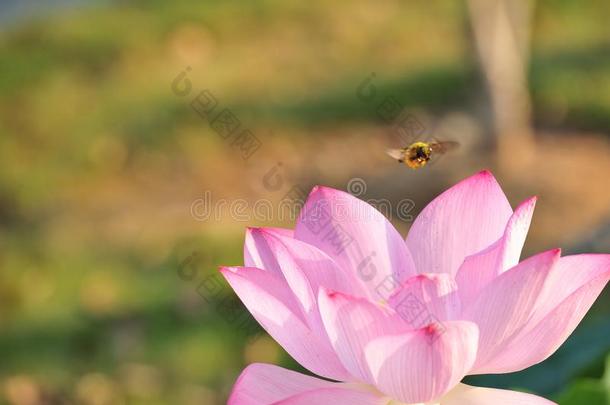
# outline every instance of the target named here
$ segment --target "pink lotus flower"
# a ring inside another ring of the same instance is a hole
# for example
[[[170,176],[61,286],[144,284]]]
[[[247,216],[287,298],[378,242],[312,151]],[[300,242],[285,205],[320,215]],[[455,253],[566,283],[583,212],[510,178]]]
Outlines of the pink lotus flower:
[[[221,272],[262,327],[300,364],[313,373],[336,382],[311,377],[271,365],[255,364],[245,369],[235,385],[228,403],[232,405],[291,404],[432,404],[455,405],[551,404],[543,398],[517,392],[467,386],[459,382],[467,375],[517,372],[544,360],[558,349],[580,322],[610,278],[610,255],[587,254],[561,257],[557,248],[518,262],[535,205],[535,198],[527,199],[514,212],[491,172],[482,172],[455,185],[431,202],[415,220],[405,241],[379,211],[344,192],[322,187],[314,187],[303,209],[294,231],[270,228],[248,229],[245,246],[245,267],[221,268]]]

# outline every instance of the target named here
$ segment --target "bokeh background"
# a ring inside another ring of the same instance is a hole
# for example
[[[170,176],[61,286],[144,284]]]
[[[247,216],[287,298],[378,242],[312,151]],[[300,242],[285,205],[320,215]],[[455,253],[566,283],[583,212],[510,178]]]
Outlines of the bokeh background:
[[[532,194],[540,197],[524,255],[560,245],[568,253],[610,251],[610,9],[608,0],[471,1],[353,1],[207,0],[37,1],[1,0],[0,5],[0,403],[16,405],[59,404],[223,404],[239,372],[250,362],[269,362],[300,370],[278,345],[260,331],[217,272],[219,264],[241,264],[245,226],[292,226],[291,216],[254,210],[255,201],[266,200],[274,207],[321,184],[351,191],[365,199],[411,200],[412,204],[392,221],[405,234],[415,213],[447,186],[482,169],[491,168],[514,204]],[[470,378],[471,383],[532,391],[565,404],[605,404],[610,396],[610,292],[608,288],[567,344],[547,362],[519,374]],[[462,148],[417,172],[389,160],[383,150],[398,147],[413,138],[458,140]],[[210,123],[225,108],[241,121],[238,131],[226,138]],[[219,103],[214,112],[201,116],[191,104],[204,89]],[[255,151],[234,140],[247,128],[256,138]],[[408,129],[398,125],[387,100],[400,104],[401,117],[409,119]]]

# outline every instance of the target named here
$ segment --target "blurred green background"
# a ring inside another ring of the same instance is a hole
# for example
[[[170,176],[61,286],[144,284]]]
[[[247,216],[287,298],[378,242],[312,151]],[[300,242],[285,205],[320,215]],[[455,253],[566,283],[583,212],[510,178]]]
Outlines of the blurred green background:
[[[542,0],[533,5],[526,86],[531,100],[531,134],[504,135],[514,143],[495,140],[489,110],[490,100],[474,42],[468,8],[462,1],[333,1],[283,2],[278,0],[49,2],[43,11],[35,2],[1,1],[0,5],[0,404],[222,404],[240,371],[250,362],[269,362],[300,369],[274,342],[249,323],[249,316],[216,271],[220,264],[241,264],[245,226],[293,226],[291,219],[253,213],[253,203],[265,198],[275,206],[287,195],[306,193],[314,183],[345,189],[352,178],[363,179],[367,188],[358,192],[363,199],[413,200],[413,216],[445,187],[483,168],[492,168],[513,204],[534,193],[540,197],[524,255],[560,245],[569,253],[610,250],[610,3],[606,0]],[[522,389],[550,397],[562,404],[610,404],[610,294],[608,288],[566,346],[545,363],[519,374],[471,378],[475,384]],[[410,171],[386,158],[384,150],[405,143],[378,113],[379,102],[391,95],[425,128],[420,136],[457,139],[463,148],[419,172]],[[189,104],[205,88],[218,100],[218,110],[227,107],[260,142],[260,148],[247,160],[232,138],[224,139]],[[367,103],[357,96],[357,87],[373,73],[377,99]],[[178,96],[172,83],[186,69],[192,92]],[[248,204],[245,215],[231,215],[230,202],[239,199]],[[218,208],[212,218],[202,218],[200,199]],[[397,227],[406,234],[410,221],[393,218]]]

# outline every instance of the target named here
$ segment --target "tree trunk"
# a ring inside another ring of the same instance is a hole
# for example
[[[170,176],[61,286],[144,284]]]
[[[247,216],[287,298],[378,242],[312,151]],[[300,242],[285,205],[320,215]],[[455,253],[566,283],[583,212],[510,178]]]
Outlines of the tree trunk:
[[[534,142],[531,124],[531,104],[527,81],[531,19],[535,0],[468,0],[468,4],[476,47],[490,97],[493,117],[493,128],[500,166],[507,169],[526,166],[533,157],[534,149]]]

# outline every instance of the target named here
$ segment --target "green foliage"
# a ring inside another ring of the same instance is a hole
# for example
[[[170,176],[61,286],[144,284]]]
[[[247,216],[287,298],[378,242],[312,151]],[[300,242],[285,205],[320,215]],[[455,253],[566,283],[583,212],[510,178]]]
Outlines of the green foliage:
[[[588,378],[586,379],[580,379],[575,381],[556,398],[559,405],[579,405],[584,403],[594,405],[605,405],[610,404],[610,355],[606,360],[606,369],[603,377],[599,379]]]

